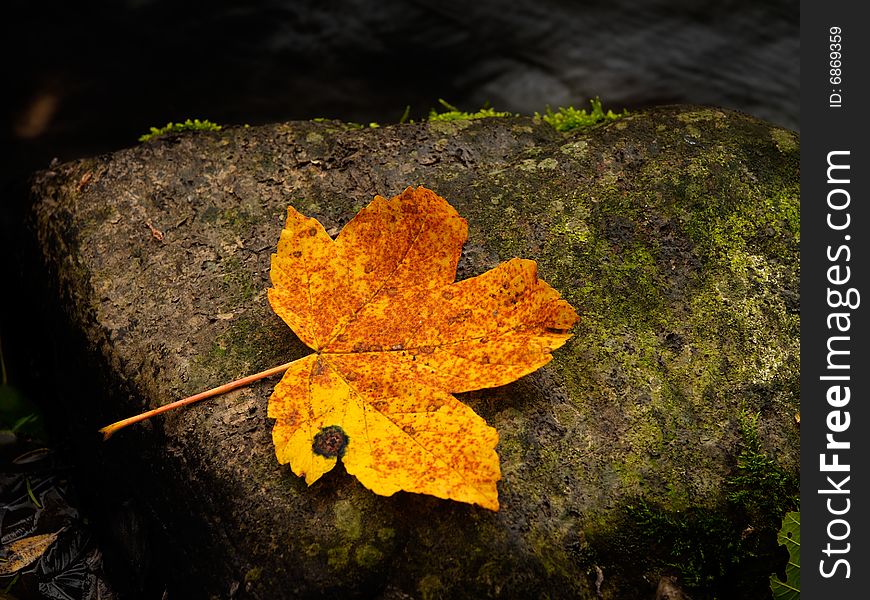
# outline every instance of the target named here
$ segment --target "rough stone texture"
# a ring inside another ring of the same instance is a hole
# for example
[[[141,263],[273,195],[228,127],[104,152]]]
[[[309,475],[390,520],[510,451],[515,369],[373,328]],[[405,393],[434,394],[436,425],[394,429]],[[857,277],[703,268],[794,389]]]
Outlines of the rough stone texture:
[[[334,235],[376,192],[388,196],[420,183],[446,197],[470,223],[458,278],[472,277],[515,255],[538,260],[540,275],[562,293],[582,315],[574,336],[549,366],[511,385],[460,396],[500,432],[500,512],[407,493],[379,498],[338,468],[310,488],[275,460],[265,406],[274,381],[266,381],[119,433],[99,468],[121,468],[141,484],[137,500],[160,522],[170,543],[153,551],[173,556],[169,587],[204,595],[257,597],[654,597],[662,576],[681,582],[693,596],[763,597],[774,564],[772,535],[784,509],[797,496],[799,359],[799,172],[797,135],[738,113],[684,105],[635,114],[608,125],[563,135],[531,117],[423,123],[360,130],[337,122],[299,122],[164,138],[106,156],[69,163],[39,174],[33,184],[38,237],[63,304],[110,384],[77,408],[73,427],[96,428],[114,420],[309,353],[267,305],[268,268],[288,204],[318,219]]]

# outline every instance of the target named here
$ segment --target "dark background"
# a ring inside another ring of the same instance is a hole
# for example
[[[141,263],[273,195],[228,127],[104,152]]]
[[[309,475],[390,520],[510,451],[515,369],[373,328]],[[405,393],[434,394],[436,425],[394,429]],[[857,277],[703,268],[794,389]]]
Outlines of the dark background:
[[[257,124],[282,120],[327,117],[362,122],[396,122],[409,104],[415,117],[424,117],[440,97],[465,110],[475,110],[488,102],[495,108],[527,114],[562,105],[586,106],[588,98],[599,96],[609,108],[631,108],[674,102],[713,104],[741,110],[792,129],[799,127],[799,10],[795,1],[599,0],[588,2],[561,0],[464,1],[450,0],[255,0],[247,2],[174,2],[166,0],[107,0],[92,2],[17,1],[5,2],[3,22],[3,143],[12,147],[12,171],[43,168],[53,156],[65,160],[130,146],[151,126],[195,117],[225,124]]]
[[[4,89],[0,111],[4,157],[0,171],[0,280],[7,291],[0,294],[0,337],[14,377],[28,386],[31,333],[23,324],[30,302],[20,303],[8,291],[20,287],[24,222],[29,202],[25,188],[29,174],[50,164],[129,147],[150,127],[197,117],[225,125],[327,117],[359,122],[397,122],[409,105],[412,118],[424,118],[440,98],[471,112],[488,103],[496,109],[528,114],[559,106],[587,107],[589,98],[600,97],[607,108],[630,110],[662,103],[712,104],[739,110],[796,130],[799,116],[799,7],[796,1],[599,0],[580,2],[565,0],[458,1],[454,0],[253,0],[245,2],[174,2],[167,0],[111,0],[72,2],[14,0],[6,3],[0,33]]]
[[[26,185],[31,172],[47,168],[53,159],[64,161],[130,147],[151,127],[195,117],[230,126],[322,117],[358,122],[396,123],[409,106],[411,119],[423,119],[441,98],[464,110],[473,111],[488,103],[496,109],[528,114],[559,106],[588,107],[589,98],[600,97],[606,108],[632,110],[664,103],[710,104],[740,110],[797,131],[799,115],[799,9],[796,1],[595,0],[590,2],[550,0],[475,1],[399,0],[254,0],[246,2],[171,2],[167,0],[113,0],[69,2],[15,0],[5,3],[0,33],[2,61],[0,203],[0,341],[10,381],[31,401],[43,406],[53,445],[63,446],[64,424],[52,421],[51,399],[71,396],[53,376],[55,363],[65,357],[42,310],[52,303],[40,283],[38,252],[26,225],[30,202]],[[75,482],[76,463],[63,465]]]

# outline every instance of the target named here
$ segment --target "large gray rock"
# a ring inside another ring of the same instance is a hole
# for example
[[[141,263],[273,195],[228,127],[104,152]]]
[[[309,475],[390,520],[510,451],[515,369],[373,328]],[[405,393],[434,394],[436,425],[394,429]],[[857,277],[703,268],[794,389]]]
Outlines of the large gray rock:
[[[798,140],[794,134],[744,115],[709,108],[671,107],[632,115],[607,125],[564,135],[529,117],[422,123],[361,130],[335,122],[298,122],[158,139],[111,155],[69,163],[38,175],[33,185],[39,241],[64,306],[110,384],[75,409],[75,425],[89,431],[120,418],[309,353],[266,303],[269,263],[289,203],[335,233],[376,193],[391,195],[421,183],[447,198],[470,224],[458,278],[474,276],[514,256],[538,260],[539,274],[576,307],[581,317],[574,336],[544,369],[504,387],[460,396],[500,432],[500,512],[408,493],[380,498],[337,467],[310,488],[275,459],[265,407],[274,381],[266,381],[123,431],[107,443],[98,468],[125,473],[139,484],[137,500],[166,532],[152,554],[169,556],[168,585],[178,593],[265,598],[309,596],[460,597],[653,597],[660,581],[687,589],[694,596],[762,597],[775,567],[773,531],[796,497],[799,450]]]

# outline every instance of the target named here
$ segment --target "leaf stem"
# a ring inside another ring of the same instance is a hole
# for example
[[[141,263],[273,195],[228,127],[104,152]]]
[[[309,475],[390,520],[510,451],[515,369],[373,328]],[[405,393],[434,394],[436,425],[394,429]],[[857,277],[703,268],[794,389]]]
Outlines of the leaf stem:
[[[288,369],[293,361],[265,370],[188,397],[113,423],[99,430],[106,440],[117,431],[127,426],[150,418],[161,413],[189,404],[234,390],[264,378],[283,373]]]

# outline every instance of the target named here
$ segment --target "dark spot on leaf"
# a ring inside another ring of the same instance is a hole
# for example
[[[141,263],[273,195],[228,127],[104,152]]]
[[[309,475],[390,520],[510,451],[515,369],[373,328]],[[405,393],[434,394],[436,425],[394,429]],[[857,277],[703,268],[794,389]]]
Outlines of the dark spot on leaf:
[[[302,256],[302,252],[299,250],[297,250],[292,253],[292,256],[296,258],[300,258]]]
[[[349,439],[341,427],[333,425],[321,429],[314,437],[312,447],[314,453],[329,458],[339,457],[343,456],[348,443]]]
[[[414,435],[416,432],[415,428],[411,425],[409,424],[402,427],[403,432],[410,436]]]
[[[442,291],[442,297],[446,300],[451,300],[454,296],[452,292],[448,291],[444,291],[443,293]]]
[[[384,290],[386,295],[390,297],[392,297],[396,296],[398,292],[397,288],[393,287],[389,287]]]
[[[315,227],[311,227],[308,232],[311,237],[316,236],[317,232],[317,230]]]
[[[341,333],[343,334],[338,335],[336,339],[340,342],[345,342],[349,339],[348,338],[347,334]]]
[[[375,270],[375,269],[374,265],[370,264],[368,264],[364,267],[364,271],[367,275],[368,274]]]

